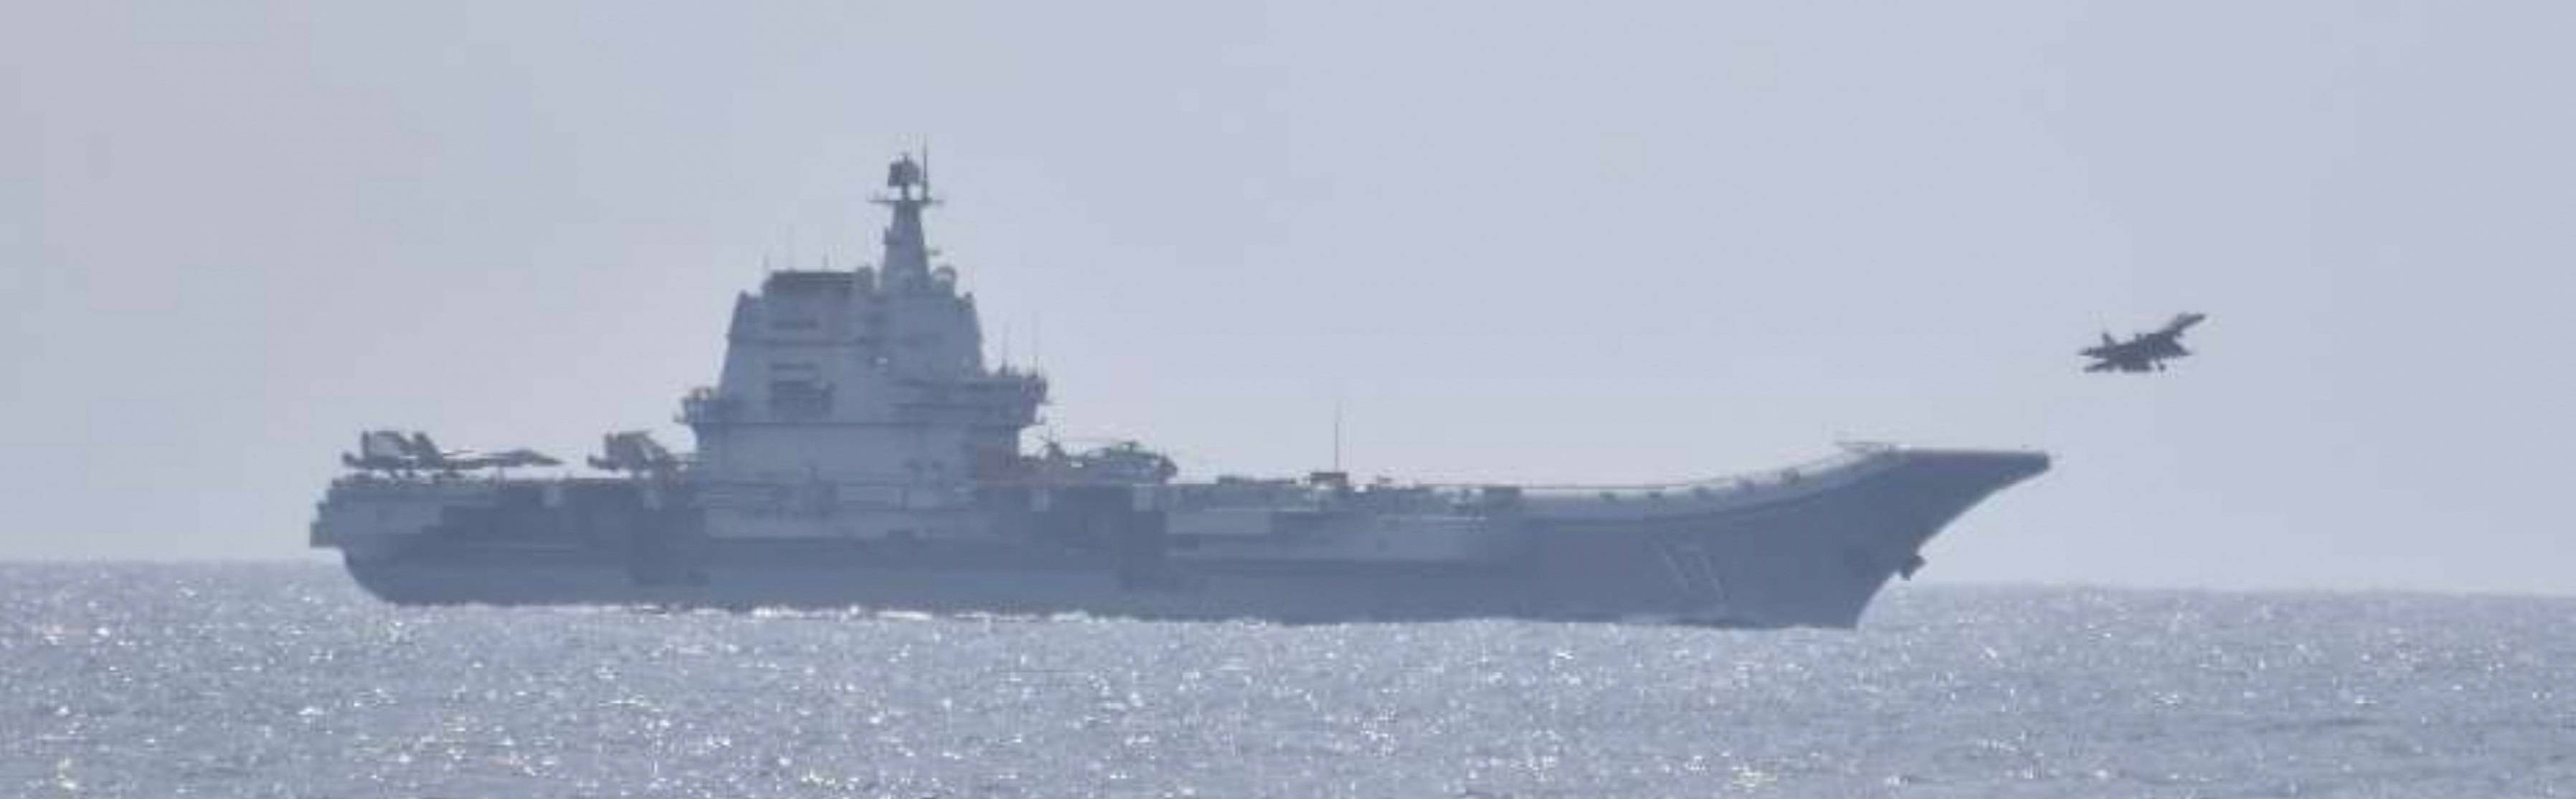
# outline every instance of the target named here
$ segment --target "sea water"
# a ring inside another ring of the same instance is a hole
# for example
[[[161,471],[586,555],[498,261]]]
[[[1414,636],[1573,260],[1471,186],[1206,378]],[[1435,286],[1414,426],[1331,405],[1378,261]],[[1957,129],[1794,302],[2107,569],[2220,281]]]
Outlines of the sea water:
[[[1644,625],[1493,622],[1311,626],[796,612],[665,612],[633,608],[399,608],[372,601],[329,564],[0,566],[0,796],[150,797],[1805,796],[2565,796],[2576,784],[2576,599],[2357,593],[2220,593],[2004,587],[1892,586],[1856,631],[1731,631]]]

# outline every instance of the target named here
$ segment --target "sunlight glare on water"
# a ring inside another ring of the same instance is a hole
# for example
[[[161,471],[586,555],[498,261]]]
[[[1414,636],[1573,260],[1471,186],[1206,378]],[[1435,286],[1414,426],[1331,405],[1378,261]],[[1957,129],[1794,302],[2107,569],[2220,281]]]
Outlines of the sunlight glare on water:
[[[618,608],[397,608],[367,598],[327,565],[16,565],[0,567],[0,667],[12,705],[0,708],[0,794],[32,796],[622,796],[754,797],[935,796],[2546,796],[2576,794],[2576,600],[2379,594],[2258,594],[1898,586],[1858,631],[1742,632],[1632,625],[1482,622],[1301,627],[841,612],[663,612]]]

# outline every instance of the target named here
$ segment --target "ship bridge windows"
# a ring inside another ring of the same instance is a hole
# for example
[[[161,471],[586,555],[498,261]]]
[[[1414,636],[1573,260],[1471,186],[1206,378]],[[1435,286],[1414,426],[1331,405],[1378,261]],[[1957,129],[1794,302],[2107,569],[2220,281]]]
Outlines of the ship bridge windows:
[[[772,362],[770,372],[768,399],[770,412],[775,418],[793,420],[822,418],[831,414],[833,395],[832,386],[822,380],[819,368],[811,362]]]
[[[773,381],[770,386],[769,401],[771,413],[777,418],[789,420],[801,420],[821,418],[830,415],[833,397],[832,386],[813,381]]]

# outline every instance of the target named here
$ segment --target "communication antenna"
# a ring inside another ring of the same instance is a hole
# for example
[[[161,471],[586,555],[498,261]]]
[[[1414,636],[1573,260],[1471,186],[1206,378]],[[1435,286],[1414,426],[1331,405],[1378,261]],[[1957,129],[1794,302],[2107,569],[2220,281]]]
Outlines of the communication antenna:
[[[1342,471],[1343,425],[1343,406],[1342,399],[1337,396],[1333,408],[1332,441],[1332,452],[1331,465],[1332,471],[1338,472]]]

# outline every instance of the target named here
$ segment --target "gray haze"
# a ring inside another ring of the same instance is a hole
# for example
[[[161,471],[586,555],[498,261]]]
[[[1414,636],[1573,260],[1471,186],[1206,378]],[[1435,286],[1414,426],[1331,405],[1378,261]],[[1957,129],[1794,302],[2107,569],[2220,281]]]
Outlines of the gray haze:
[[[9,504],[0,558],[288,557],[299,554],[312,503],[362,426],[423,427],[453,446],[530,446],[578,457],[607,429],[670,425],[681,391],[713,380],[731,297],[775,264],[870,260],[881,211],[864,203],[890,154],[929,140],[947,205],[931,230],[979,296],[993,350],[1053,376],[1052,424],[1066,436],[1135,436],[1174,451],[1189,472],[1291,473],[1325,463],[1338,400],[1355,472],[1444,479],[1571,481],[1677,478],[1773,466],[1826,453],[1838,438],[2049,449],[2059,469],[1975,510],[1929,549],[1931,580],[2563,591],[2568,388],[2564,305],[2576,292],[2576,116],[2564,96],[2576,6],[2553,3],[2139,3],[1512,5],[723,4],[711,5],[17,3],[0,10],[0,476]],[[2084,376],[2073,353],[2106,326],[2125,334],[2183,309],[2212,314],[2173,373]]]

